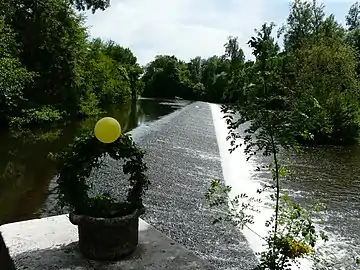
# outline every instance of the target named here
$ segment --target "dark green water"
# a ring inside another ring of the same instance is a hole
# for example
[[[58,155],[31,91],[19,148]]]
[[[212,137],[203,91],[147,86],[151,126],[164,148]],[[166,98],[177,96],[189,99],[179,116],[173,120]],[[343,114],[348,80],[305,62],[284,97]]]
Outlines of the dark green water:
[[[2,133],[0,135],[0,224],[36,218],[48,214],[40,212],[49,194],[49,187],[57,173],[56,170],[56,164],[47,156],[51,152],[58,152],[71,143],[75,136],[81,133],[82,129],[94,126],[99,117],[66,123],[56,126],[49,126],[36,129]],[[120,123],[124,132],[127,132],[144,123],[156,120],[188,104],[186,101],[165,101],[146,99],[141,99],[135,104],[125,104],[118,106],[113,106],[107,111],[106,116],[110,116],[116,118]]]

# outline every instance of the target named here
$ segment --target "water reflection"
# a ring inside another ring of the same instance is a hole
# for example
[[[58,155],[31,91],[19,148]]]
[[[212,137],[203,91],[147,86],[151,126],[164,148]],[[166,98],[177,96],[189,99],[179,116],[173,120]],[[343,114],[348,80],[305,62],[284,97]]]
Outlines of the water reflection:
[[[99,117],[95,118],[88,118],[81,121],[68,122],[58,126],[51,126],[30,130],[30,129],[13,132],[0,133],[0,224],[35,218],[48,213],[39,213],[48,195],[49,185],[52,184],[52,180],[56,174],[55,163],[47,156],[51,152],[58,152],[65,148],[76,136],[85,130],[92,129]],[[120,123],[124,132],[129,131],[143,123],[156,120],[165,115],[187,104],[189,102],[169,101],[165,105],[163,101],[147,99],[141,99],[136,103],[124,104],[120,106],[111,106],[105,115],[115,117]]]

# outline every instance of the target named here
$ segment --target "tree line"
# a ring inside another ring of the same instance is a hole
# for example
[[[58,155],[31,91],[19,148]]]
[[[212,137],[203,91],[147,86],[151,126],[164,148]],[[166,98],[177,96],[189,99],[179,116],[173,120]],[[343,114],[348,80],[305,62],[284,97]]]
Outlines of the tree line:
[[[359,84],[360,62],[360,6],[358,2],[351,6],[347,16],[345,26],[338,23],[333,15],[325,15],[324,5],[317,2],[296,0],[290,6],[290,11],[285,23],[276,34],[273,23],[263,25],[248,42],[254,56],[255,60],[246,60],[236,37],[229,37],[224,47],[224,54],[204,59],[196,57],[187,62],[179,60],[174,56],[162,55],[156,56],[155,60],[146,65],[142,79],[145,85],[143,96],[171,98],[176,97],[237,105],[239,108],[249,101],[260,104],[270,110],[287,111],[301,111],[304,117],[300,122],[306,122],[310,141],[324,143],[351,143],[358,137],[360,124]],[[282,49],[278,44],[278,38],[282,38],[284,45]],[[303,140],[305,134],[297,134]],[[265,86],[264,81],[271,82]]]
[[[85,25],[85,18],[75,10],[105,10],[110,4],[109,0],[2,0],[0,5],[0,125],[30,124],[54,121],[76,116],[80,117],[98,114],[110,104],[134,100],[139,96],[161,98],[180,98],[230,104],[235,104],[240,107],[246,102],[263,102],[268,108],[283,111],[302,111],[312,140],[321,142],[342,143],[352,142],[358,137],[360,125],[359,86],[360,60],[360,6],[357,2],[350,7],[345,26],[338,23],[333,15],[326,15],[323,5],[314,0],[308,2],[297,0],[292,2],[287,20],[275,37],[274,24],[264,24],[247,43],[252,49],[255,60],[246,60],[244,53],[236,37],[229,37],[224,47],[223,55],[215,55],[206,59],[196,57],[187,62],[172,55],[159,55],[144,67],[140,66],[131,50],[113,42],[90,38]],[[285,44],[282,48],[277,43],[280,36]],[[273,82],[271,87],[264,86],[264,80]],[[302,139],[304,134],[298,134]]]
[[[77,13],[75,7],[79,10],[92,9],[95,13],[96,9],[104,9],[109,5],[109,1],[79,0],[2,0],[0,4],[0,121],[2,125],[17,124],[28,124],[46,122],[63,119],[67,117],[92,115],[98,113],[109,104],[125,102],[137,96],[137,92],[141,84],[139,79],[142,69],[130,49],[124,48],[112,41],[103,41],[99,39],[90,40],[85,24],[85,18]]]

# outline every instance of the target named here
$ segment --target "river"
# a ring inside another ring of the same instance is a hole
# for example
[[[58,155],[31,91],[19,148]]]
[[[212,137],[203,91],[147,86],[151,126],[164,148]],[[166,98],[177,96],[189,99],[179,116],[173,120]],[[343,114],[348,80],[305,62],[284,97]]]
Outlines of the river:
[[[353,270],[360,268],[355,264],[355,258],[360,256],[360,228],[358,225],[360,221],[360,148],[358,144],[354,146],[313,146],[303,147],[301,153],[293,154],[281,154],[281,162],[289,169],[290,175],[282,180],[283,191],[287,193],[294,200],[304,206],[310,205],[314,199],[326,205],[327,209],[318,214],[324,220],[321,222],[317,222],[317,229],[325,232],[329,238],[328,242],[320,245],[320,249],[326,259],[326,265],[332,266],[328,268],[316,268],[320,269]],[[262,183],[269,183],[269,174],[258,172],[253,172],[251,177]],[[263,157],[259,156],[253,159],[252,163],[252,169],[256,166],[267,164],[269,160]],[[306,270],[310,269],[308,262],[304,262],[301,269]]]
[[[49,201],[49,191],[54,184],[57,172],[55,163],[47,156],[51,152],[55,153],[60,151],[72,141],[76,135],[80,134],[82,129],[90,125],[94,126],[99,117],[96,118],[88,118],[81,121],[75,121],[33,129],[23,129],[20,131],[7,131],[0,134],[0,224],[2,224],[47,216],[49,215],[49,204],[54,204],[53,200]],[[139,99],[136,104],[124,104],[111,106],[107,111],[106,116],[111,116],[117,119],[120,123],[124,132],[130,131],[136,127],[158,119],[188,104],[190,102],[178,100],[176,101],[143,99]]]
[[[360,257],[360,229],[359,225],[360,221],[360,149],[359,144],[351,147],[327,146],[321,146],[305,147],[303,153],[295,155],[291,155],[284,156],[284,161],[289,167],[292,174],[284,182],[284,186],[295,200],[304,204],[308,203],[310,198],[316,198],[327,205],[327,210],[323,212],[324,222],[318,225],[322,229],[329,235],[329,242],[324,247],[324,251],[330,252],[331,259],[336,263],[336,269],[360,269],[354,265],[354,256]]]
[[[291,173],[281,181],[283,190],[293,199],[304,206],[308,206],[315,199],[327,205],[327,210],[319,213],[324,220],[316,224],[317,228],[324,231],[329,238],[328,242],[320,246],[320,250],[324,255],[322,265],[326,264],[328,268],[316,268],[323,270],[327,269],[342,270],[354,270],[359,268],[355,263],[355,257],[360,257],[360,229],[359,225],[360,219],[360,145],[352,146],[315,146],[303,147],[301,153],[280,153],[280,162],[288,168]],[[218,137],[219,150],[223,161],[223,171],[226,184],[232,186],[232,197],[242,193],[259,198],[256,190],[272,182],[270,173],[263,170],[258,171],[257,168],[268,165],[272,158],[259,154],[246,161],[246,157],[241,147],[232,153],[228,153],[229,144],[226,140],[226,123],[221,119],[222,115],[218,107],[212,105],[212,110],[216,132]],[[250,226],[252,230],[264,237],[266,233],[265,221],[272,215],[273,211],[268,205],[271,201],[265,193],[260,196],[263,202],[257,206],[261,213],[255,215],[255,224]],[[252,249],[256,252],[263,251],[263,241],[251,231],[244,229],[244,233]],[[311,262],[303,259],[300,270],[309,270]],[[245,124],[239,128],[240,135],[249,126]],[[295,265],[292,269],[298,269]]]

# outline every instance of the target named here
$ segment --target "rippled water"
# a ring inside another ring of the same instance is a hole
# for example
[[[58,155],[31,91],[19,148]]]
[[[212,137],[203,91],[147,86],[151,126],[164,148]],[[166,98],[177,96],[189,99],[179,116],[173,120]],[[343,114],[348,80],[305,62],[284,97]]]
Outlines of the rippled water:
[[[327,210],[320,213],[325,222],[317,224],[318,228],[324,230],[329,237],[329,242],[320,248],[324,251],[328,253],[330,267],[325,269],[344,270],[360,269],[355,263],[355,257],[360,257],[360,145],[353,146],[313,146],[303,147],[303,152],[298,154],[292,153],[282,153],[280,156],[281,163],[286,166],[291,172],[289,176],[282,180],[282,186],[285,192],[289,194],[294,200],[306,206],[315,199],[327,205]],[[263,171],[256,171],[256,167],[269,164],[272,158],[256,155],[248,162],[250,166],[252,181],[264,184],[270,182],[271,176],[269,172]],[[249,126],[246,124],[239,128],[240,134]],[[306,266],[301,269],[306,270]]]
[[[325,219],[325,223],[321,225],[330,236],[330,242],[333,242],[331,247],[335,252],[341,258],[344,269],[359,269],[354,266],[352,255],[356,255],[360,256],[360,229],[359,225],[360,221],[360,148],[358,145],[351,147],[323,146],[309,147],[305,148],[303,153],[298,155],[288,156],[286,160],[293,174],[285,181],[285,187],[293,191],[301,191],[293,196],[300,201],[307,201],[308,198],[317,198],[322,202],[326,203],[328,210],[324,213]],[[343,257],[347,258],[345,261]]]

